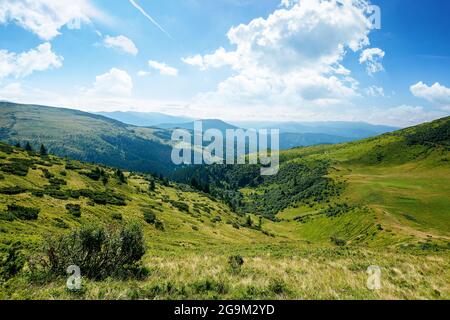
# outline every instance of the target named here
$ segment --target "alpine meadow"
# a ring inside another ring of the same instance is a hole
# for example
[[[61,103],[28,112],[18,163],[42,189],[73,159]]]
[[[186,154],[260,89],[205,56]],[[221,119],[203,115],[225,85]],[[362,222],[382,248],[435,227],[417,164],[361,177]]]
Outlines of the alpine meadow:
[[[450,50],[448,38],[450,2],[437,0],[409,3],[393,0],[142,1],[92,1],[4,0],[0,2],[0,300],[169,300],[173,301],[392,300],[450,300]],[[270,309],[276,314],[279,306],[255,304],[262,315]],[[204,319],[214,312],[198,303]],[[185,305],[176,304],[175,316]],[[189,137],[180,143],[176,136]]]

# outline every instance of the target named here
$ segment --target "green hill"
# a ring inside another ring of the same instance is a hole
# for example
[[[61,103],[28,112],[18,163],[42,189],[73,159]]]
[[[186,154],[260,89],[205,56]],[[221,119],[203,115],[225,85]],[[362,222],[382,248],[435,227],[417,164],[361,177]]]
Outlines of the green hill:
[[[131,126],[105,117],[75,110],[0,102],[0,140],[12,144],[29,142],[37,150],[42,142],[52,154],[88,162],[100,163],[134,171],[158,173],[166,174],[174,168],[170,159],[171,148],[168,144],[167,135],[170,139],[170,134],[162,129],[154,129]]]
[[[196,167],[178,172],[178,179],[189,182],[209,193],[199,192],[186,185],[159,179],[153,176],[118,171],[114,168],[101,166],[50,156],[42,156],[0,143],[0,298],[11,299],[256,299],[450,299],[450,290],[448,286],[450,237],[448,209],[450,205],[449,127],[450,117],[432,123],[357,142],[338,145],[292,149],[281,153],[282,162],[279,175],[272,177],[260,177],[255,166]],[[141,278],[108,278],[101,281],[84,277],[82,290],[73,292],[66,289],[66,277],[44,278],[35,275],[34,266],[42,255],[49,254],[44,245],[46,240],[86,226],[121,227],[133,222],[142,226],[147,250],[141,262],[147,271]],[[382,270],[382,290],[374,291],[367,289],[367,267],[377,264]]]

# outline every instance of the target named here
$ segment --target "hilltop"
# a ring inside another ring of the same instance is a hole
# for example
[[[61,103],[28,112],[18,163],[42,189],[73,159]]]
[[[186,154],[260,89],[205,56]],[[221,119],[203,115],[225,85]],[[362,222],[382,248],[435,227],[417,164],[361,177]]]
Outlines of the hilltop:
[[[171,150],[169,138],[171,133],[163,129],[135,127],[106,117],[76,110],[0,102],[0,140],[12,144],[30,142],[35,149],[39,148],[41,143],[45,144],[51,153],[60,156],[87,162],[94,162],[134,171],[163,174],[167,174],[173,170],[173,166],[170,157]]]

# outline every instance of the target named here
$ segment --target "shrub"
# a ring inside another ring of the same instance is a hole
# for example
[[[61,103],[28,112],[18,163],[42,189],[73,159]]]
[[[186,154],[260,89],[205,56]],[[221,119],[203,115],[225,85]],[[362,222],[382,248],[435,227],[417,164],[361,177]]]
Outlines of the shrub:
[[[0,188],[0,194],[9,195],[15,195],[25,193],[27,192],[27,189],[18,186],[15,186],[11,187],[6,187]]]
[[[131,276],[136,276],[137,272],[141,273],[140,261],[146,251],[143,233],[142,229],[139,224],[129,224],[115,230],[101,227],[84,227],[69,234],[49,239],[45,246],[45,256],[41,264],[45,271],[51,276],[66,276],[66,268],[71,265],[77,265],[82,270],[82,276],[95,280],[102,280],[109,277],[123,278]]]
[[[287,287],[284,281],[279,279],[272,279],[269,284],[268,289],[271,292],[275,294],[279,295],[288,291],[287,288]]]
[[[63,220],[59,218],[56,218],[54,219],[55,221],[54,225],[58,228],[65,229],[69,229],[69,225],[63,221]]]
[[[240,271],[240,270],[244,263],[244,259],[240,255],[236,255],[234,256],[230,256],[228,260],[228,263],[232,270],[235,271]]]
[[[157,230],[164,231],[165,229],[163,222],[159,220],[156,220],[154,226],[155,224],[155,227]]]
[[[338,246],[344,246],[348,243],[346,241],[342,239],[337,237],[338,236],[332,236],[330,239],[332,243],[333,243]]]
[[[81,190],[77,190],[81,197],[82,196],[91,199],[94,203],[104,205],[108,204],[120,206],[124,206],[126,205],[125,198],[124,196],[117,194],[112,191],[98,192],[87,189],[83,189]]]
[[[6,173],[8,173],[19,176],[25,176],[28,174],[29,168],[33,165],[32,161],[26,159],[22,159],[14,158],[10,160],[12,162],[6,163],[2,163],[0,170]]]
[[[115,212],[112,214],[112,218],[115,220],[119,220],[119,221],[123,220],[122,214],[120,213]]]
[[[36,197],[41,198],[44,196],[44,192],[41,190],[33,190],[32,193],[32,195]]]
[[[210,220],[214,223],[216,223],[223,221],[222,220],[220,216],[216,216]]]
[[[68,213],[77,218],[81,217],[81,206],[78,204],[67,204],[66,207],[66,211],[67,209]]]
[[[178,201],[171,201],[171,205],[179,210],[183,212],[189,212],[189,207],[186,203]]]
[[[144,217],[144,219],[147,223],[152,224],[153,224],[157,221],[156,216],[153,212],[149,210],[145,210],[143,213]]]
[[[50,171],[49,173],[49,170],[44,168],[45,169],[42,169],[43,174],[46,179],[49,179],[54,178],[54,173],[53,175]]]
[[[36,208],[31,208],[25,207],[18,205],[12,204],[14,205],[8,205],[7,208],[7,212],[11,214],[16,218],[22,220],[37,220],[39,215],[40,209]]]
[[[69,195],[66,192],[59,190],[59,186],[51,185],[47,186],[45,186],[43,191],[44,193],[45,194],[53,198],[60,200],[67,200],[69,199]]]
[[[25,259],[19,250],[19,248],[16,244],[5,248],[0,249],[0,261],[3,261],[0,265],[0,279],[7,280],[19,273],[22,269],[25,263]]]
[[[0,174],[0,180],[5,180],[5,179],[4,175]]]

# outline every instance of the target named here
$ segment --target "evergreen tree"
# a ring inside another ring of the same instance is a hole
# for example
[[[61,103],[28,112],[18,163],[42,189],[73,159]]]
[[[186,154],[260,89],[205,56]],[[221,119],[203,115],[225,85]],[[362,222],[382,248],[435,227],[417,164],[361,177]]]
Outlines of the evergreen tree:
[[[153,192],[154,191],[156,190],[156,185],[154,181],[155,180],[151,180],[149,186],[149,191]]]
[[[48,154],[46,147],[42,144],[41,143],[40,150],[40,155],[43,156],[47,156]]]
[[[30,143],[28,141],[25,146],[25,150],[28,151],[33,151],[33,149]]]
[[[116,170],[116,175],[120,182],[122,183],[126,183],[126,179],[124,173],[119,169]]]
[[[20,142],[18,142],[14,145],[16,146],[14,147],[21,148],[21,146]]]

